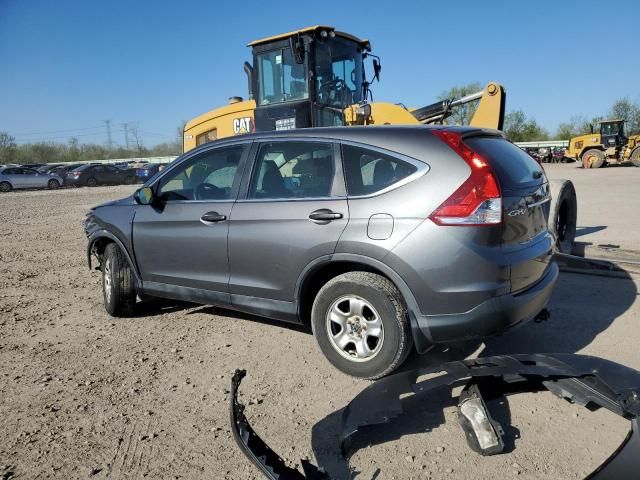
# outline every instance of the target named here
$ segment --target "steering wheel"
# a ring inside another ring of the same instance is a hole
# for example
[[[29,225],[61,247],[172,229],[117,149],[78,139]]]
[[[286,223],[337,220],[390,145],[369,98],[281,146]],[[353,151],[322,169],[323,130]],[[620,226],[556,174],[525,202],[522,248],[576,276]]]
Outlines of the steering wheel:
[[[224,197],[224,190],[211,183],[201,183],[195,188],[194,194],[195,200],[203,200],[220,199]]]
[[[332,89],[335,93],[334,101],[337,99],[341,90],[346,87],[345,82],[340,78],[336,78],[336,79],[325,82],[319,87],[318,93],[321,98],[325,96],[330,97]],[[325,102],[329,102],[329,98],[323,99]]]

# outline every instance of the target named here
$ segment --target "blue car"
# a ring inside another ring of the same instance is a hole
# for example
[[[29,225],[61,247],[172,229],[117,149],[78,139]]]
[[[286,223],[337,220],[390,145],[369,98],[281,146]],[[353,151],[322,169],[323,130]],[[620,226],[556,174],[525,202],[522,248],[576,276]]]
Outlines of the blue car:
[[[136,181],[140,183],[144,183],[153,176],[160,171],[160,164],[148,164],[135,170]]]

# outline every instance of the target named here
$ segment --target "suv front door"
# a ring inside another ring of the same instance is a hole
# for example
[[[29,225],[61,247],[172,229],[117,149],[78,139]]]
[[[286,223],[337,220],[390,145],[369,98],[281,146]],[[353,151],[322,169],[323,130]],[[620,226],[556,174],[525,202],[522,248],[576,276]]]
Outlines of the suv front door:
[[[255,159],[244,198],[239,198],[233,207],[229,230],[230,293],[232,303],[267,316],[273,313],[295,319],[294,293],[297,279],[304,268],[315,259],[334,253],[338,240],[348,221],[348,209],[338,148],[332,142],[316,140],[280,140],[255,143]]]
[[[134,218],[133,231],[133,245],[145,292],[159,294],[185,300],[201,301],[205,303],[229,303],[228,286],[229,273],[227,251],[228,220],[236,197],[249,144],[242,143],[237,145],[216,147],[195,154],[166,171],[154,184],[156,200],[150,205],[139,205]]]

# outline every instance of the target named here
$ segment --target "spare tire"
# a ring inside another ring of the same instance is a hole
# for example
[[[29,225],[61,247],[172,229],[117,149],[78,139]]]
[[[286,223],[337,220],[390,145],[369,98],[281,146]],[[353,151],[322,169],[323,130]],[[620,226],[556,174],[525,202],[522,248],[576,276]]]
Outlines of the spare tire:
[[[556,236],[556,250],[562,253],[571,254],[573,249],[576,233],[577,219],[577,199],[575,189],[573,183],[569,180],[560,179],[562,180],[550,180],[549,183],[551,196],[550,209],[548,224],[549,230]]]

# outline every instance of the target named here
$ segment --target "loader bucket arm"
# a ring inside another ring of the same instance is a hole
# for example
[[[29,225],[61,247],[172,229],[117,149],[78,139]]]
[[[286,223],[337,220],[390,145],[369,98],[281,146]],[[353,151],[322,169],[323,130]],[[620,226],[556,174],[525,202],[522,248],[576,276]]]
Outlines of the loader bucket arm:
[[[505,113],[506,97],[505,89],[499,84],[492,82],[487,85],[483,91],[476,111],[469,124],[471,126],[503,130]]]

